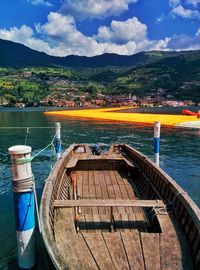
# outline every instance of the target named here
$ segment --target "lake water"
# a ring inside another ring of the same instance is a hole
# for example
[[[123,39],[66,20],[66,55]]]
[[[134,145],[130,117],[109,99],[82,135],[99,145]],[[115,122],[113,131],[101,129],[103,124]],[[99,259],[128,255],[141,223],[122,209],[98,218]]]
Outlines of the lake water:
[[[0,127],[21,127],[40,126],[45,127],[54,126],[56,121],[61,122],[62,128],[62,134],[63,148],[67,147],[72,143],[101,143],[106,150],[110,144],[116,142],[127,143],[144,153],[151,159],[153,156],[153,127],[143,127],[130,124],[113,123],[93,121],[79,121],[64,117],[54,116],[46,116],[40,111],[28,109],[28,110],[12,111],[6,110],[0,110]],[[196,130],[179,128],[165,128],[161,127],[161,159],[160,163],[161,167],[181,185],[189,194],[199,207],[200,205],[200,130]],[[16,269],[16,263],[17,255],[13,206],[11,183],[11,171],[10,160],[7,154],[7,149],[11,146],[24,143],[26,135],[26,129],[7,129],[0,129],[0,269]],[[52,151],[48,149],[32,162],[32,169],[35,176],[38,196],[40,198],[44,183],[55,161]],[[33,150],[33,155],[46,146],[52,139],[54,135],[54,129],[30,129],[29,131],[27,144],[31,146]],[[40,257],[38,265],[38,269],[50,269],[52,268],[47,261],[43,245],[38,236],[38,242],[37,253]]]

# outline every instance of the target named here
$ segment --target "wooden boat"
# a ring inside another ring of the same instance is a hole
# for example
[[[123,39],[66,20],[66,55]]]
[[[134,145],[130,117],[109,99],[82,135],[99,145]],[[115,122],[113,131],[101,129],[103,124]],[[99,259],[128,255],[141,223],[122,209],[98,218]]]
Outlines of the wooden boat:
[[[107,153],[103,153],[98,156],[93,155],[88,145],[71,145],[56,164],[47,181],[42,195],[40,213],[43,239],[47,250],[54,264],[57,269],[150,269],[154,270],[159,269],[179,270],[184,269],[200,269],[200,210],[191,199],[167,174],[144,155],[127,145],[121,144],[112,145]]]

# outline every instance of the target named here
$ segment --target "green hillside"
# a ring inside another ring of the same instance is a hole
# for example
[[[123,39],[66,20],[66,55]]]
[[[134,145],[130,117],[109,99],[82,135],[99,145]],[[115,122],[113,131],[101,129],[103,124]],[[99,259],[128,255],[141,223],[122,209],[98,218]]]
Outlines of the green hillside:
[[[69,56],[65,57],[55,57],[32,50],[22,45],[8,41],[0,40],[0,104],[4,103],[13,104],[17,102],[23,102],[27,105],[32,105],[34,102],[39,103],[41,99],[48,97],[59,99],[77,100],[86,93],[88,99],[96,98],[97,94],[110,95],[127,95],[130,93],[140,98],[148,96],[155,96],[160,88],[164,98],[172,98],[181,100],[186,99],[192,100],[196,102],[200,102],[200,51],[167,52],[159,51],[143,52],[130,56],[125,56],[113,54],[108,54],[92,57]]]

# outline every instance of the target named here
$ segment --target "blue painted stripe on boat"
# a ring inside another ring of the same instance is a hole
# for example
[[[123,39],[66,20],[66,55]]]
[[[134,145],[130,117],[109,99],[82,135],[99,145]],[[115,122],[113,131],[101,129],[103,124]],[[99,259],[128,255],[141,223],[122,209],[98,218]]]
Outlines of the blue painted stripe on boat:
[[[19,193],[14,192],[14,206],[15,210],[16,230],[19,231],[24,231],[29,230],[35,227],[34,212],[34,194],[33,192],[29,192]]]
[[[160,138],[154,138],[154,153],[159,153],[160,149]]]

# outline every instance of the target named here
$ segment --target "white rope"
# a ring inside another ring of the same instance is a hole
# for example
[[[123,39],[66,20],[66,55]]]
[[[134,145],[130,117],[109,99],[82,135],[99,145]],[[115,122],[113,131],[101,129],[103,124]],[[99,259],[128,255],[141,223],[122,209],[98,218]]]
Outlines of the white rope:
[[[51,126],[53,127],[43,127],[39,126],[29,127],[14,127],[16,126],[12,127],[8,126],[10,127],[3,126],[5,127],[0,127],[0,129],[28,129],[26,128],[31,129],[55,129],[55,127]]]
[[[40,220],[39,213],[38,203],[36,190],[35,186],[35,182],[33,182],[33,189],[35,201],[35,205],[37,218],[39,231],[40,235],[42,231],[41,228],[41,224]]]

